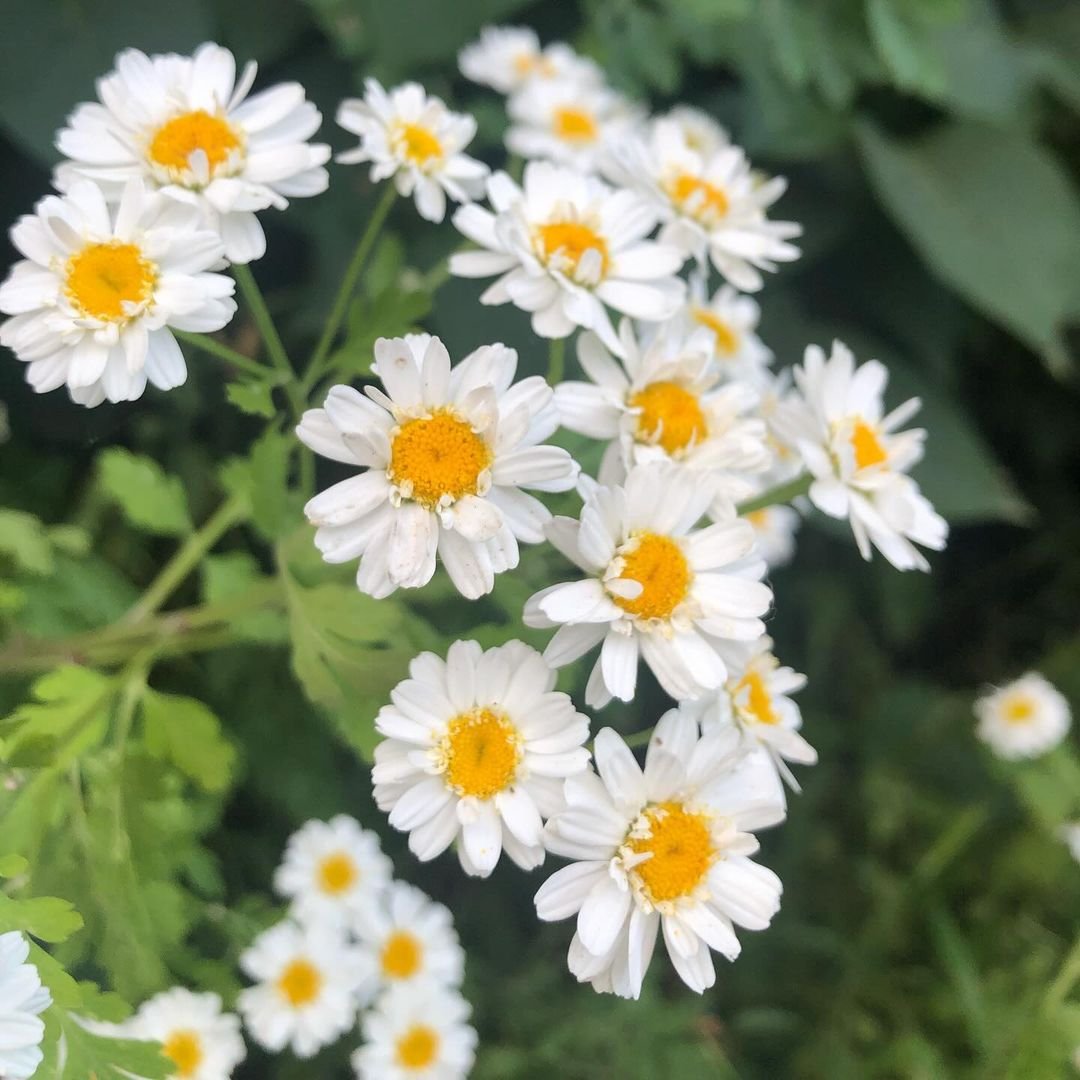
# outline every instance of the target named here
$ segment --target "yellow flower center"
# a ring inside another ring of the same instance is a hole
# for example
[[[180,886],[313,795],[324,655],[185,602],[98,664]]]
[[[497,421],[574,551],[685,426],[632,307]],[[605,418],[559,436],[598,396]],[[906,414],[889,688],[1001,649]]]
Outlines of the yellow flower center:
[[[419,1070],[430,1067],[436,1060],[439,1048],[439,1036],[432,1028],[422,1024],[415,1024],[396,1040],[396,1055],[398,1065],[404,1069]]]
[[[729,206],[727,197],[723,190],[701,178],[689,173],[680,173],[664,185],[668,195],[674,204],[685,213],[708,225],[715,225],[727,214]]]
[[[752,511],[743,515],[748,522],[757,530],[763,529],[767,526],[769,519],[769,508],[763,508],[763,509]]]
[[[428,128],[420,124],[402,123],[397,126],[395,133],[395,144],[399,152],[414,165],[422,166],[435,159],[444,157],[444,150],[438,137]]]
[[[636,535],[630,547],[619,554],[622,564],[618,577],[638,581],[642,586],[642,591],[635,599],[629,599],[613,594],[612,598],[617,605],[630,614],[643,619],[668,619],[688,593],[692,575],[687,559],[677,541],[669,537],[647,532]]]
[[[478,492],[481,473],[491,465],[492,454],[484,439],[466,422],[447,410],[438,410],[430,416],[408,421],[400,427],[392,439],[388,477],[405,495],[430,508]]]
[[[193,1077],[204,1057],[201,1041],[197,1033],[191,1030],[178,1030],[171,1033],[162,1044],[162,1053],[175,1064],[177,1077]]]
[[[607,243],[593,228],[580,222],[564,221],[549,223],[538,228],[539,258],[548,263],[557,258],[571,274],[575,273],[583,256],[589,251],[597,251],[601,259],[601,277],[605,276],[609,267],[609,255]]]
[[[555,111],[553,125],[556,136],[563,140],[578,144],[595,142],[599,135],[599,128],[593,115],[584,109],[572,107],[562,107]]]
[[[1007,722],[1013,724],[1023,724],[1031,720],[1035,712],[1035,705],[1031,699],[1023,696],[1016,696],[1007,701],[1002,712]]]
[[[208,160],[211,177],[241,145],[241,138],[234,128],[222,117],[201,109],[176,116],[157,129],[150,143],[148,155],[152,162],[167,169],[182,171],[188,169],[190,156],[200,150],[204,152]]]
[[[408,979],[420,970],[422,959],[422,946],[415,936],[406,931],[397,930],[390,935],[383,947],[380,958],[381,968],[385,977],[392,979]]]
[[[675,802],[667,802],[651,806],[643,812],[649,826],[650,835],[646,838],[634,838],[628,845],[635,854],[648,853],[651,857],[634,867],[633,872],[638,878],[646,896],[653,903],[674,900],[691,894],[703,880],[715,858],[707,817],[702,814],[688,811],[683,805]]]
[[[856,419],[850,438],[851,445],[854,452],[856,469],[861,469],[886,462],[888,455],[879,438],[874,428],[860,419]]]
[[[336,852],[322,859],[318,867],[318,885],[323,892],[332,896],[338,896],[350,889],[359,879],[359,871],[354,861],[346,852]]]
[[[504,716],[488,708],[481,708],[454,717],[449,723],[440,748],[445,762],[446,783],[459,795],[487,799],[504,790],[514,781],[521,758],[521,737],[514,725]]]
[[[288,1003],[296,1009],[310,1004],[317,999],[322,988],[323,980],[321,973],[309,960],[299,958],[292,961],[287,965],[277,981],[277,988]]]
[[[523,79],[533,75],[538,75],[549,78],[555,75],[555,66],[553,62],[542,54],[537,53],[523,52],[515,57],[513,63],[516,74]]]
[[[139,247],[133,244],[109,242],[90,244],[68,258],[66,266],[65,289],[67,295],[83,315],[103,320],[120,321],[129,318],[128,305],[142,305],[151,298],[158,277],[156,265],[144,257]]]
[[[700,441],[707,433],[706,419],[696,394],[672,381],[658,381],[648,385],[628,399],[630,406],[641,410],[637,425],[637,441],[659,444],[668,454],[675,454]]]
[[[702,307],[694,307],[691,314],[698,324],[706,327],[714,332],[716,340],[716,352],[730,358],[737,352],[739,344],[738,336],[729,325],[709,309]]]
[[[735,697],[741,699],[743,692],[747,693],[741,707],[744,713],[749,713],[753,721],[763,724],[772,725],[780,724],[780,717],[775,708],[764,677],[759,671],[750,669],[735,686]]]

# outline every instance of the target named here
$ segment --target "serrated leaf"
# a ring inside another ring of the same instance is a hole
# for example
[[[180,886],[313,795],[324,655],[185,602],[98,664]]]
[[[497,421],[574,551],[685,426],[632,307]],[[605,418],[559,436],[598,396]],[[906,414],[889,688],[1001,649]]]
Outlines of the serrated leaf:
[[[83,926],[83,918],[67,900],[51,897],[16,899],[0,893],[0,933],[15,930],[21,931],[41,940],[53,943],[64,941]]]
[[[217,604],[241,596],[260,583],[267,583],[273,580],[262,574],[254,557],[245,552],[229,552],[220,555],[208,556],[203,563],[203,595],[207,604]],[[260,610],[238,615],[229,621],[232,628],[247,640],[269,644],[281,644],[288,641],[288,629],[286,617],[278,610]]]
[[[46,1039],[50,1039],[50,1049],[42,1066],[46,1075],[57,1080],[129,1080],[133,1075],[143,1080],[162,1080],[175,1074],[176,1065],[163,1055],[159,1043],[132,1040],[89,1031],[73,1016],[54,1007],[46,1013]],[[64,1050],[61,1065],[59,1051],[60,1035],[62,1035]]]
[[[277,415],[277,409],[273,401],[272,391],[277,383],[271,379],[260,380],[254,379],[226,384],[226,396],[228,401],[246,414],[271,419]]]
[[[100,455],[98,461],[99,474],[103,491],[116,503],[133,526],[151,534],[169,536],[183,536],[193,529],[184,488],[179,479],[168,474],[151,458],[134,454],[121,448],[110,448]]]
[[[248,458],[234,458],[225,463],[221,470],[222,483],[230,493],[244,496],[252,508],[252,522],[270,540],[276,539],[297,519],[299,512],[298,497],[290,493],[288,485],[290,460],[295,444],[292,436],[270,429],[255,442]]]
[[[146,749],[152,756],[170,761],[183,773],[207,791],[216,792],[228,787],[236,752],[223,736],[220,721],[208,707],[196,699],[146,690],[141,703]]]

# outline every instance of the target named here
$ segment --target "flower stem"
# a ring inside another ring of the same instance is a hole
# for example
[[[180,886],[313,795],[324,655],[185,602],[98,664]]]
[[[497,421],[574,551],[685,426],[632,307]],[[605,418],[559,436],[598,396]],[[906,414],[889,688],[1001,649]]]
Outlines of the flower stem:
[[[743,503],[738,506],[738,513],[743,516],[775,505],[789,503],[796,498],[805,494],[809,491],[813,478],[809,473],[803,473],[791,481],[775,486],[756,497]]]
[[[172,332],[176,338],[248,374],[264,379],[267,373],[265,367],[252,359],[209,336],[204,334],[174,330]]]
[[[565,363],[566,338],[551,339],[549,346],[549,357],[547,375],[548,384],[554,387],[562,381]]]

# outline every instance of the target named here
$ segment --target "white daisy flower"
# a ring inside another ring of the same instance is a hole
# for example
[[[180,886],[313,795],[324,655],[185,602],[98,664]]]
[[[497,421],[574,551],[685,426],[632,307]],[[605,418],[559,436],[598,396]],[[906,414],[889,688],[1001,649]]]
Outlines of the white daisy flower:
[[[187,379],[186,363],[171,329],[199,332],[217,331],[228,323],[236,309],[231,278],[210,271],[222,266],[223,245],[217,234],[202,227],[196,209],[146,191],[137,179],[126,186],[118,205],[109,209],[98,186],[85,180],[74,184],[66,196],[47,196],[11,229],[12,244],[27,258],[16,263],[0,288],[0,311],[12,316],[0,326],[0,341],[28,365],[27,380],[37,393],[67,385],[72,400],[88,406],[140,398],[148,381],[162,391],[177,387]]]
[[[344,99],[337,112],[337,124],[361,138],[360,147],[337,155],[337,160],[344,164],[372,162],[371,179],[375,184],[393,176],[398,193],[406,197],[413,196],[420,216],[432,222],[441,222],[445,215],[447,194],[457,202],[467,202],[483,194],[488,166],[462,152],[476,134],[476,121],[472,116],[450,112],[440,98],[429,96],[419,84],[409,82],[387,92],[376,79],[366,78],[364,99]]]
[[[83,177],[99,183],[110,199],[119,199],[125,183],[133,177],[202,213],[205,226],[220,233],[228,260],[245,264],[265,254],[265,237],[255,211],[287,208],[288,198],[314,196],[327,189],[330,146],[306,142],[320,126],[321,116],[298,83],[282,83],[248,98],[256,73],[256,64],[249,61],[237,82],[234,54],[220,46],[206,42],[190,58],[171,54],[148,56],[133,48],[117,54],[115,70],[96,83],[100,102],[79,105],[57,137],[57,148],[69,159],[56,169],[55,184],[63,192]]]
[[[518,354],[501,344],[480,347],[452,369],[449,356],[440,339],[423,334],[376,341],[374,370],[386,391],[367,386],[364,394],[345,385],[331,388],[323,409],[308,410],[296,430],[301,440],[320,455],[368,470],[337,484],[311,499],[304,511],[318,530],[314,540],[328,563],[361,559],[356,581],[360,590],[381,599],[399,587],[414,588],[431,581],[438,553],[454,585],[469,599],[491,592],[496,574],[518,566],[518,542],[539,543],[550,515],[541,502],[520,489],[554,492],[573,488],[579,469],[566,450],[542,444],[559,426],[552,390],[539,375],[513,383]]]
[[[12,931],[0,935],[0,1075],[8,1080],[27,1080],[35,1074],[43,1058],[40,1046],[44,1036],[44,1024],[39,1015],[51,1005],[51,994],[42,985],[38,969],[28,961],[29,943],[21,933]]]
[[[645,240],[656,224],[656,216],[639,194],[613,189],[596,179],[546,162],[529,162],[521,189],[505,173],[497,173],[488,180],[489,211],[475,204],[459,208],[452,219],[458,230],[485,250],[457,253],[450,258],[450,272],[459,276],[480,278],[500,275],[480,297],[482,303],[495,305],[510,302],[532,314],[533,331],[543,338],[564,338],[578,325],[596,332],[612,352],[621,349],[605,305],[636,318],[657,322],[672,316],[683,301],[686,286],[676,276],[684,257],[676,247]]]
[[[884,416],[883,394],[889,376],[885,366],[873,359],[856,369],[852,352],[837,340],[829,357],[815,344],[806,349],[803,366],[795,368],[795,380],[803,401],[785,404],[777,420],[785,429],[785,436],[797,447],[814,479],[809,491],[810,501],[827,515],[839,519],[848,518],[862,557],[869,560],[873,544],[897,570],[929,569],[929,564],[913,543],[938,551],[944,548],[948,532],[947,523],[936,513],[906,472],[923,456],[924,429],[896,430],[918,410],[921,402],[914,397]]]
[[[989,692],[975,702],[974,709],[978,721],[977,734],[1000,757],[1007,760],[1017,760],[1037,757],[1055,748],[1063,741],[1071,726],[1071,712],[1068,700],[1038,672],[1030,672],[1013,682]]]
[[[1061,838],[1067,845],[1071,854],[1076,861],[1080,863],[1080,821],[1075,821],[1064,824],[1060,828],[1059,833]]]
[[[345,815],[338,815],[327,822],[315,820],[309,821],[290,837],[282,861],[275,874],[274,885],[278,893],[291,899],[293,915],[302,923],[343,925],[371,918],[384,891],[389,886],[392,875],[392,863],[383,852],[377,834],[362,828],[356,820]]]
[[[132,1018],[123,1024],[119,1033],[126,1038],[160,1042],[163,1054],[176,1066],[173,1076],[187,1080],[229,1080],[234,1070],[246,1057],[246,1048],[240,1032],[239,1017],[222,1011],[221,997],[213,993],[196,994],[182,988],[174,988],[145,1001]]]
[[[742,514],[743,519],[749,522],[755,531],[756,550],[771,569],[790,564],[796,549],[796,536],[802,520],[798,511],[788,506],[774,505]]]
[[[517,640],[485,651],[474,641],[456,641],[444,661],[431,653],[423,653],[410,663],[410,678],[397,685],[376,719],[376,728],[386,739],[376,747],[372,776],[376,801],[396,829],[409,832],[409,849],[422,861],[440,855],[460,834],[459,859],[466,873],[485,877],[493,870],[503,850],[523,869],[531,869],[543,862],[542,821],[560,806],[561,780],[587,767],[588,719],[576,711],[568,695],[554,691],[556,676],[534,649]]]
[[[729,146],[731,141],[728,131],[706,112],[693,106],[677,105],[663,115],[664,119],[677,127],[685,144],[692,150],[706,157],[725,147]]]
[[[544,832],[550,852],[576,860],[553,875],[535,895],[537,914],[545,922],[577,916],[577,928],[569,950],[569,968],[579,981],[589,981],[596,990],[637,999],[661,927],[667,952],[681,979],[699,994],[716,982],[710,949],[734,961],[741,949],[732,924],[753,930],[765,929],[780,906],[781,883],[773,872],[750,860],[759,844],[747,830],[783,818],[775,803],[776,774],[766,763],[763,776],[759,757],[740,762],[729,741],[717,732],[699,738],[695,721],[675,709],[663,716],[650,741],[644,772],[620,736],[606,728],[595,739],[596,774],[590,772],[566,781],[567,809],[550,820]]]
[[[372,919],[358,924],[356,928],[359,940],[365,947],[365,984],[383,990],[401,985],[416,986],[423,983],[432,983],[449,988],[460,986],[463,979],[465,956],[454,928],[451,912],[443,905],[432,900],[418,888],[402,882],[394,882],[388,891]]]
[[[765,632],[761,618],[771,605],[772,591],[760,581],[766,564],[750,555],[754,538],[750,524],[733,518],[699,530],[694,528],[715,498],[704,475],[686,472],[668,464],[635,466],[623,487],[586,486],[580,519],[555,518],[548,527],[548,540],[588,575],[583,579],[551,586],[528,599],[523,620],[532,627],[560,626],[544,653],[548,663],[558,668],[602,645],[586,689],[586,702],[600,708],[614,696],[628,702],[635,694],[640,653],[666,692],[678,700],[699,697],[722,686],[728,675],[723,653],[732,641],[753,641]]]
[[[527,159],[540,158],[574,167],[585,173],[594,172],[603,157],[615,143],[631,134],[641,122],[640,112],[619,94],[601,85],[585,85],[569,80],[533,80],[509,99],[508,108],[511,124],[506,135],[506,145],[511,152]]]
[[[387,992],[364,1018],[362,1024],[363,1045],[352,1054],[351,1063],[359,1080],[465,1080],[474,1063],[477,1034],[467,1022],[472,1009],[460,994],[432,984],[398,986]]]
[[[612,440],[599,471],[602,484],[619,484],[634,464],[669,461],[684,470],[704,474],[714,490],[714,514],[720,518],[730,511],[731,502],[743,500],[757,489],[752,475],[763,472],[771,463],[764,420],[749,415],[759,401],[756,392],[745,382],[724,383],[720,365],[713,358],[712,333],[704,327],[685,335],[673,327],[644,341],[638,338],[629,319],[622,321],[619,332],[621,361],[612,356],[597,336],[587,332],[578,337],[577,349],[580,365],[592,382],[565,381],[556,388],[555,397],[563,427],[595,438]]]
[[[705,153],[688,146],[679,122],[661,118],[653,122],[646,138],[630,139],[614,147],[606,168],[613,179],[646,195],[663,223],[660,242],[674,244],[701,264],[709,257],[717,270],[736,288],[750,293],[763,288],[762,270],[775,271],[777,263],[796,260],[801,252],[788,241],[801,235],[801,227],[795,223],[769,220],[765,211],[784,193],[786,181],[779,177],[764,181],[752,169],[742,149],[731,145],[716,147]]]
[[[240,958],[240,968],[257,984],[241,991],[236,1004],[252,1037],[263,1047],[276,1053],[289,1046],[297,1057],[308,1058],[346,1033],[356,1022],[359,992],[367,974],[362,950],[348,945],[342,934],[323,926],[302,927],[286,920],[261,933]]]
[[[541,49],[538,37],[532,29],[517,27],[490,27],[483,28],[479,39],[464,48],[459,55],[459,68],[466,78],[476,83],[489,86],[506,95],[535,80],[554,80],[597,85],[603,83],[603,74],[594,62],[577,54],[566,44],[557,42]]]

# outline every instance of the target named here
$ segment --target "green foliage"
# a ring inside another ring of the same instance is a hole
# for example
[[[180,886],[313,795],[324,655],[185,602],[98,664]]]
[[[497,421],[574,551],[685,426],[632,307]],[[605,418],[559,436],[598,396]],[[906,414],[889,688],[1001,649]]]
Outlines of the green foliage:
[[[117,504],[129,522],[136,528],[152,534],[166,536],[180,536],[191,531],[192,525],[185,492],[179,479],[165,473],[157,463],[148,457],[136,455],[119,448],[112,448],[102,453],[99,459],[100,480],[104,493]]]
[[[141,700],[145,746],[149,756],[172,762],[178,770],[208,792],[220,792],[228,786],[236,752],[223,737],[219,720],[205,705],[195,699],[146,691]]]

